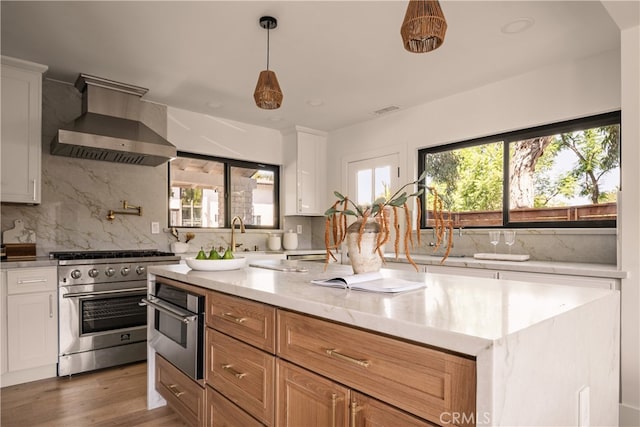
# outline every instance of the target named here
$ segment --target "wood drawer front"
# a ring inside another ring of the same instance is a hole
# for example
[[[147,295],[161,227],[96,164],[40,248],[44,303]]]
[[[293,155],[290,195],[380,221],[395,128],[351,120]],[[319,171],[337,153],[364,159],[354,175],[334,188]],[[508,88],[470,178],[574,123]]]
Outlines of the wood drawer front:
[[[207,328],[206,337],[207,359],[206,382],[223,395],[257,419],[267,425],[273,425],[274,420],[275,368],[275,357],[212,329]]]
[[[156,353],[156,390],[166,399],[168,404],[177,412],[182,416],[185,421],[194,426],[199,426],[204,424],[205,418],[205,390],[197,383],[193,381],[178,369]]]
[[[275,323],[276,309],[271,306],[253,301],[216,292],[208,292],[207,297],[207,303],[206,324],[211,327],[271,353],[275,352]]]
[[[28,293],[39,292],[54,291],[58,289],[57,278],[57,267],[42,267],[38,268],[29,268],[11,269],[7,270],[7,291],[8,295]]]
[[[209,386],[206,387],[207,409],[207,421],[206,425],[210,427],[262,427],[263,425]]]
[[[277,427],[325,426],[344,427],[349,426],[349,389],[337,383],[282,360],[277,359],[278,377]]]
[[[350,426],[355,427],[376,426],[383,427],[394,427],[398,426],[407,427],[435,427],[437,425],[410,415],[375,399],[357,392],[351,390],[351,397],[350,412],[351,422]]]
[[[435,350],[350,327],[286,311],[280,310],[278,316],[278,351],[279,356],[344,384],[434,423],[439,423],[442,412],[463,412],[471,415],[475,410],[476,370],[474,361],[452,355]]]

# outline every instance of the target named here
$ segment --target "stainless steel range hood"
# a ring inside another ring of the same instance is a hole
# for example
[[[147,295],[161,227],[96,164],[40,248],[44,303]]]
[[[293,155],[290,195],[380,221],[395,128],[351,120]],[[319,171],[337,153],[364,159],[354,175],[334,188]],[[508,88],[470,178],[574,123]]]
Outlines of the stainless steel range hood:
[[[176,147],[140,121],[142,101],[139,99],[146,93],[147,89],[84,74],[80,74],[75,84],[76,88],[83,93],[82,115],[72,122],[61,127],[51,144],[51,154],[78,158],[148,166],[158,166],[177,156]]]

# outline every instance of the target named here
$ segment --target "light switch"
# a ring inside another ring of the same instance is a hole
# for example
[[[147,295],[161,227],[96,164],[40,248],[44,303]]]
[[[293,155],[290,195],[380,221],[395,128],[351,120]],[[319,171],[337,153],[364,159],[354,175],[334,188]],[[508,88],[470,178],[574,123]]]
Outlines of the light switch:
[[[302,234],[302,225],[297,225],[297,234]]]
[[[160,229],[159,222],[151,222],[151,233],[154,234],[158,234],[160,233]]]

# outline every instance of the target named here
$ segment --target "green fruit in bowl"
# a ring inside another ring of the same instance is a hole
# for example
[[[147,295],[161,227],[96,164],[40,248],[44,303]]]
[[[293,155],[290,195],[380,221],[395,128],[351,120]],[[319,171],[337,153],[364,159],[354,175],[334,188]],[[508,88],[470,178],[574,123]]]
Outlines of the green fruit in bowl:
[[[219,254],[216,250],[212,248],[209,254],[208,259],[211,260],[217,260],[221,259],[221,258]]]
[[[222,258],[225,259],[234,259],[234,256],[230,248],[228,248],[224,253],[224,254]]]
[[[203,249],[201,247],[201,249],[198,253],[195,258],[196,259],[202,260],[203,259],[207,259],[207,257]]]

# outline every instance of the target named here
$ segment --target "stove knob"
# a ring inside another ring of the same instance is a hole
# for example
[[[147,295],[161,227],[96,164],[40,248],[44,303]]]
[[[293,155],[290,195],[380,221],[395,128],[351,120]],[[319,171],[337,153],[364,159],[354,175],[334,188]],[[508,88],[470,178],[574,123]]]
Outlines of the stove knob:
[[[74,279],[79,279],[82,275],[81,271],[76,269],[71,272],[71,277]]]
[[[121,271],[120,272],[122,276],[127,276],[129,274],[130,270],[130,268],[128,267],[122,267]]]
[[[112,277],[115,273],[115,269],[111,267],[108,267],[105,271],[105,275],[108,277]]]
[[[89,270],[88,274],[91,278],[95,278],[99,275],[99,271],[97,269],[93,268]]]
[[[138,266],[136,269],[136,273],[139,275],[142,275],[146,272],[146,268],[143,266]]]

